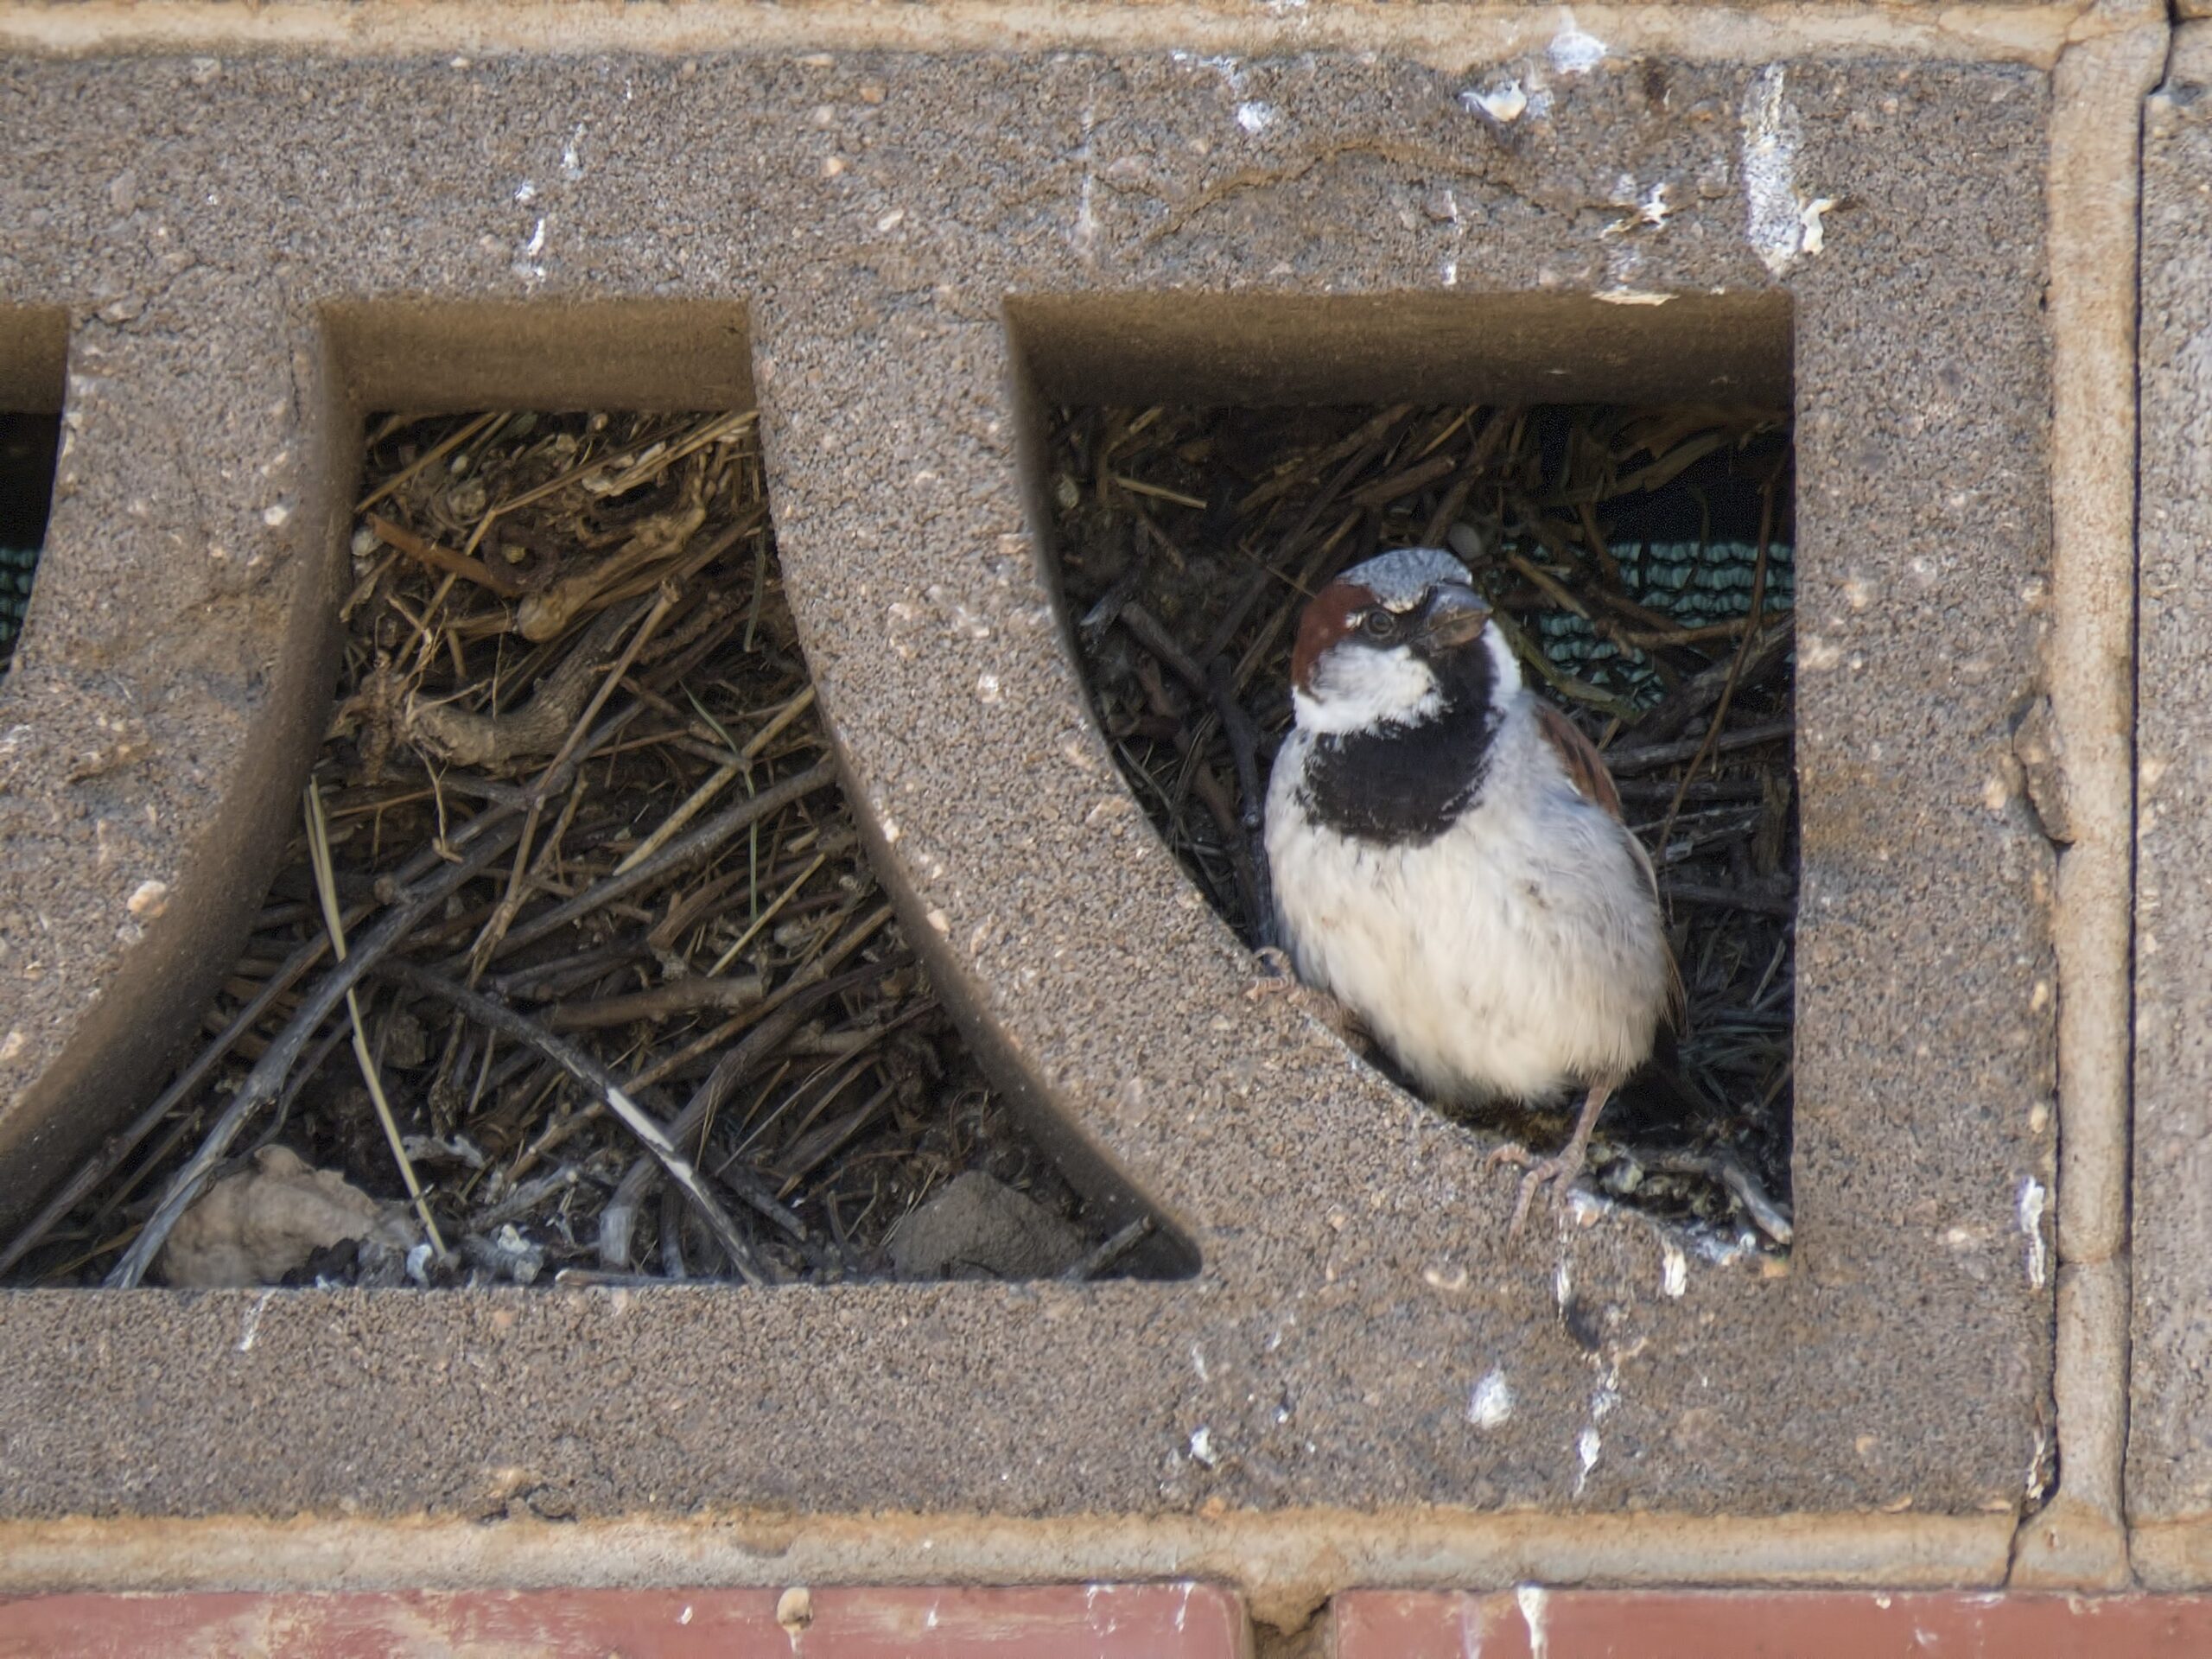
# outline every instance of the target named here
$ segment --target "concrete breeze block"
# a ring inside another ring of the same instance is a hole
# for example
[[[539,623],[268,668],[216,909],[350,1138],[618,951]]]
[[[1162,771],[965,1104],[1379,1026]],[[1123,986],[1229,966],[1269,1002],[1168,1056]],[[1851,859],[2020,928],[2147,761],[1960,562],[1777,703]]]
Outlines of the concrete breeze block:
[[[758,382],[780,543],[800,625],[879,855],[938,979],[1077,1170],[1141,1189],[1203,1253],[1188,1282],[540,1294],[0,1295],[0,1516],[497,1512],[515,1470],[575,1515],[760,1506],[1073,1515],[1322,1505],[2011,1515],[2047,1446],[2052,1309],[2053,848],[2022,796],[2012,732],[2037,695],[2050,563],[2044,70],[1959,57],[1705,60],[1561,36],[1563,48],[1447,70],[1387,52],[1218,59],[1162,49],[1019,54],[8,60],[1,73],[0,334],[67,313],[68,431],[47,556],[0,721],[0,1225],[125,1111],[240,937],[321,720],[363,408],[582,399],[704,406]],[[1694,1262],[1634,1216],[1505,1243],[1515,1176],[1281,1002],[1245,996],[1251,966],[1147,828],[1090,721],[1024,507],[1027,410],[1071,391],[1382,397],[1402,383],[1458,395],[1715,395],[1795,385],[1803,848],[1794,1270]],[[1512,75],[1533,102],[1503,130],[1461,99]],[[168,887],[158,916],[126,908],[146,880]]]

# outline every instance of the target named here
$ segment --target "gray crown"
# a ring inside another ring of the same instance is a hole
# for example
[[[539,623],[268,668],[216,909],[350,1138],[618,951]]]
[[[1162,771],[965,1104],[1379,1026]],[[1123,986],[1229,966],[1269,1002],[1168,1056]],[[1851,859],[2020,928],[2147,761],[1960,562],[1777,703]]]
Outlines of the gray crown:
[[[1378,554],[1342,573],[1338,580],[1367,588],[1385,607],[1396,612],[1411,607],[1435,584],[1446,582],[1472,586],[1472,579],[1467,568],[1449,552],[1435,548],[1403,548]]]

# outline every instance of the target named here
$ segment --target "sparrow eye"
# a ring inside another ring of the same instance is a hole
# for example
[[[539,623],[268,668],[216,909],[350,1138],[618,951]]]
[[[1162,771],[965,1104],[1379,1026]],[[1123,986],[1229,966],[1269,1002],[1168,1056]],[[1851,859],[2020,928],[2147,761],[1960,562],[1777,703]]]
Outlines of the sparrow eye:
[[[1381,643],[1394,641],[1400,636],[1402,620],[1395,613],[1378,606],[1364,612],[1361,625],[1363,632],[1370,639]]]

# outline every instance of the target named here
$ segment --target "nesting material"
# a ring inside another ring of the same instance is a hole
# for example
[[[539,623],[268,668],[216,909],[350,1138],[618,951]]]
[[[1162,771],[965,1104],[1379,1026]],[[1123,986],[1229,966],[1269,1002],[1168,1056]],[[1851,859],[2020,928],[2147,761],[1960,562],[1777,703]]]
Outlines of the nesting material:
[[[0,1256],[19,1282],[130,1284],[192,1228],[249,1154],[320,1170],[407,1211],[428,1249],[410,1266],[416,1282],[607,1282],[735,1277],[754,1284],[893,1276],[892,1230],[938,1190],[971,1171],[1031,1205],[1096,1272],[1142,1270],[1141,1250],[1096,1255],[1104,1233],[987,1084],[934,995],[861,850],[781,587],[751,411],[677,416],[495,414],[373,423],[357,518],[339,702],[293,840],[238,964],[162,1094]],[[312,1263],[256,1259],[253,1274],[391,1283],[389,1262],[318,1247]]]
[[[168,1285],[180,1287],[214,1288],[277,1285],[305,1266],[316,1252],[365,1240],[384,1250],[403,1254],[418,1241],[403,1206],[381,1204],[333,1171],[312,1169],[289,1147],[272,1144],[256,1154],[249,1168],[215,1183],[180,1219],[160,1256],[160,1275]]]
[[[1274,943],[1261,826],[1267,768],[1289,721],[1288,657],[1300,608],[1338,571],[1383,548],[1447,545],[1467,563],[1491,602],[1532,686],[1567,711],[1605,753],[1634,829],[1653,852],[1689,1000],[1688,1032],[1608,1109],[1592,1166],[1613,1196],[1738,1242],[1788,1240],[1792,965],[1797,847],[1793,737],[1791,445],[1786,413],[1748,407],[1397,407],[1383,409],[1074,409],[1052,420],[1046,480],[1069,612],[1100,721],[1127,779],[1195,882],[1249,945]],[[1546,1110],[1474,1113],[1480,1127],[1555,1145],[1565,1120]]]

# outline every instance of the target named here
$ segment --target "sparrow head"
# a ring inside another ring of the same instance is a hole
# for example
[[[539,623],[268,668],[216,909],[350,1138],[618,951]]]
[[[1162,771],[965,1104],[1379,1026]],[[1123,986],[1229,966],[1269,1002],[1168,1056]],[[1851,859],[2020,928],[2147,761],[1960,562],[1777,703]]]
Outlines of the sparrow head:
[[[1297,724],[1306,730],[1324,734],[1421,725],[1450,710],[1499,707],[1520,689],[1518,670],[1466,568],[1446,551],[1416,547],[1380,554],[1345,571],[1310,601],[1301,618],[1291,668]]]

